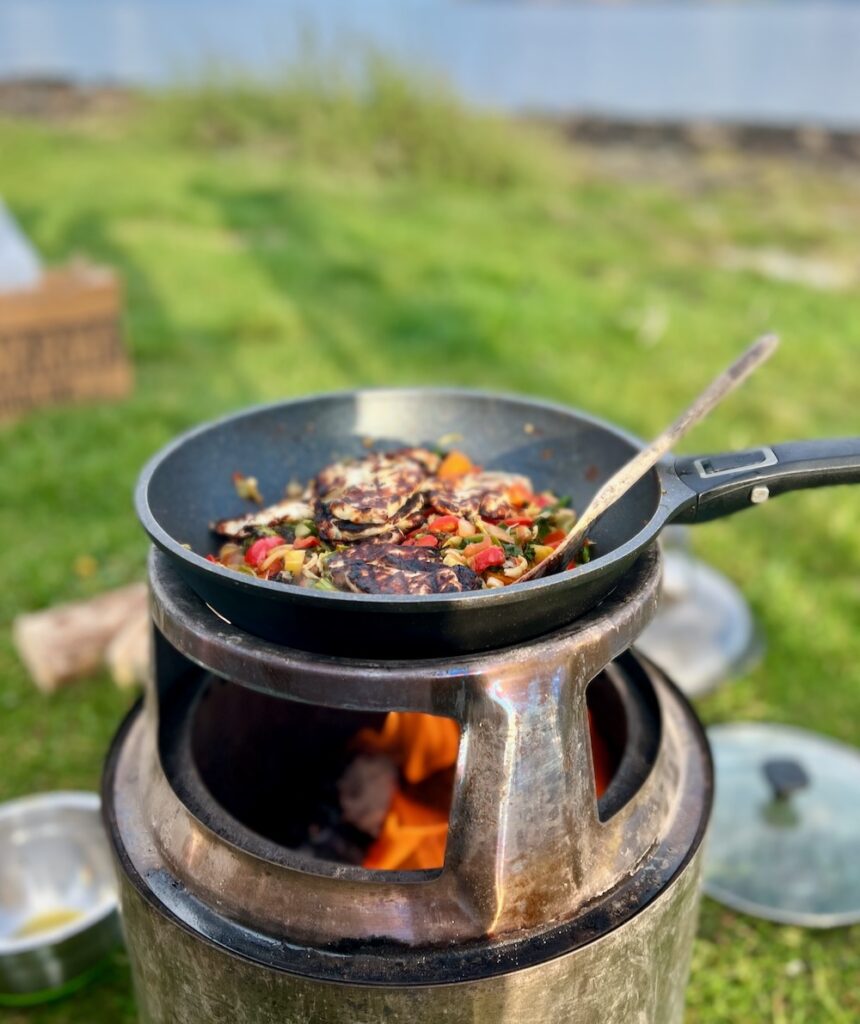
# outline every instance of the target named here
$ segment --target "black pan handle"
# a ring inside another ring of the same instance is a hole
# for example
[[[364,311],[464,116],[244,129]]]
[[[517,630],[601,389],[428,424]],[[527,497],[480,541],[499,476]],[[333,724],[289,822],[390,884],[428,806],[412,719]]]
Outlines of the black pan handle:
[[[702,522],[722,517],[763,502],[786,491],[840,484],[860,484],[860,436],[788,443],[727,453],[677,458],[674,463],[674,472],[695,497],[681,497],[673,520],[677,522]]]

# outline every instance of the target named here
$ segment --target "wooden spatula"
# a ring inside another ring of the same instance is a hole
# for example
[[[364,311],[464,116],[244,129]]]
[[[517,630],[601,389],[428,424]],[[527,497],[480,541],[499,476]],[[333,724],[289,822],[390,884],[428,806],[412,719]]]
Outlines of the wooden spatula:
[[[757,368],[772,355],[778,344],[778,337],[772,333],[760,338],[709,385],[679,417],[650,444],[623,466],[599,489],[567,535],[551,555],[520,577],[519,582],[542,577],[559,571],[573,559],[584,543],[588,531],[607,510],[632,487],[694,426],[698,423]]]

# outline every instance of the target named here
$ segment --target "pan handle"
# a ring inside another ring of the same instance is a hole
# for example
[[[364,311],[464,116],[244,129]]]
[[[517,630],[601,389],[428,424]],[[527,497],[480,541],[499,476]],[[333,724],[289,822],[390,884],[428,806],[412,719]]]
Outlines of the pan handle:
[[[695,497],[686,494],[680,498],[672,518],[676,522],[702,522],[722,517],[763,502],[786,491],[840,484],[860,484],[860,436],[788,443],[727,453],[677,458],[673,464],[674,473]]]

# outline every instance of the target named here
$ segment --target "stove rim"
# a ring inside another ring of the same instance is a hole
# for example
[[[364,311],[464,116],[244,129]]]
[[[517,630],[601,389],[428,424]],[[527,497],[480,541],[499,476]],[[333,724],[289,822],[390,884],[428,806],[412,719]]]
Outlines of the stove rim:
[[[427,703],[426,691],[441,683],[449,691],[469,677],[496,670],[499,659],[518,660],[540,654],[549,657],[564,650],[574,638],[586,643],[602,629],[614,607],[625,609],[630,620],[641,619],[638,635],[656,611],[663,569],[661,548],[655,543],[641,553],[611,591],[584,614],[571,622],[525,640],[465,653],[403,658],[354,657],[315,652],[270,641],[234,625],[204,601],[157,548],[151,548],[147,563],[151,621],[168,645],[189,661],[234,683],[284,699],[358,710],[400,710],[439,714],[450,714]],[[326,690],[307,696],[304,686],[324,685]],[[399,696],[393,697],[388,691],[391,679],[396,679]]]
[[[694,830],[688,830],[684,855],[669,874],[648,886],[639,901],[631,901],[608,928],[604,927],[608,912],[604,906],[622,898],[626,887],[619,886],[597,899],[583,915],[540,933],[494,940],[488,937],[419,947],[386,939],[380,941],[344,939],[343,949],[333,945],[319,947],[267,937],[269,950],[276,945],[281,955],[264,956],[266,945],[261,942],[259,954],[234,941],[254,931],[216,912],[192,894],[179,881],[171,878],[167,883],[215,925],[212,933],[195,928],[172,910],[138,872],[127,851],[119,828],[114,799],[117,768],[124,745],[143,712],[143,698],[138,699],[123,719],[111,743],[105,761],[101,784],[102,816],[112,851],[122,872],[121,883],[126,880],[151,909],[191,937],[259,968],[328,984],[361,987],[420,988],[466,984],[514,974],[521,970],[538,967],[573,953],[615,932],[657,902],[678,884],[695,858],[700,854],[712,811],[714,796],[714,764],[705,729],[683,692],[648,658],[632,648],[628,651],[667,693],[678,708],[695,738],[694,746],[700,756],[701,804]],[[217,937],[217,925],[234,940]],[[628,887],[642,872],[642,868],[627,879]],[[378,964],[377,973],[369,969]]]

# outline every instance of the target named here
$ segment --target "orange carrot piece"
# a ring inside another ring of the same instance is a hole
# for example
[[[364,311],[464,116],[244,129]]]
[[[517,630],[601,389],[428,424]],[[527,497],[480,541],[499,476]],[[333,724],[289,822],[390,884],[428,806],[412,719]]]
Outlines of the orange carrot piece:
[[[455,450],[447,454],[443,460],[437,472],[437,477],[441,479],[455,479],[464,475],[472,471],[474,466],[468,456],[461,452]]]

